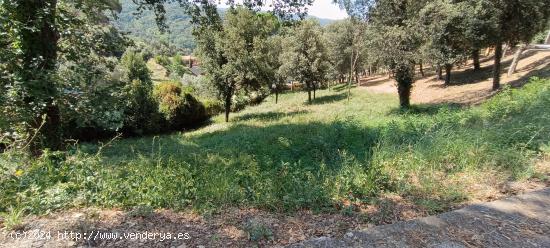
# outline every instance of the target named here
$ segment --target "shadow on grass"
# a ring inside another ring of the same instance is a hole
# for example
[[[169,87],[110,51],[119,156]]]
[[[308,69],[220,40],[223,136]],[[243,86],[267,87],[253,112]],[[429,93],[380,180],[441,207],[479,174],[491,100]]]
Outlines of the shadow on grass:
[[[348,84],[346,83],[342,84],[336,86],[331,89],[332,91],[339,92],[343,91],[348,89]],[[352,83],[351,88],[352,89],[356,88],[357,86],[356,84]]]
[[[293,117],[306,114],[310,112],[308,111],[303,110],[301,111],[296,111],[285,113],[287,112],[274,112],[252,113],[244,114],[236,117],[232,120],[237,121],[246,121],[250,120],[269,121],[274,121],[287,117]]]
[[[121,140],[104,150],[99,164],[66,164],[67,175],[59,178],[57,170],[52,170],[52,174],[36,176],[35,180],[44,180],[50,185],[55,185],[54,179],[79,185],[82,178],[91,177],[89,184],[96,188],[90,194],[91,204],[108,207],[122,205],[126,206],[147,205],[157,208],[179,208],[190,206],[201,208],[222,208],[226,206],[238,206],[255,207],[277,211],[294,211],[298,209],[311,209],[316,210],[330,208],[340,200],[350,196],[360,200],[376,197],[380,192],[415,193],[427,198],[432,197],[418,189],[398,189],[393,179],[384,168],[401,173],[408,173],[411,168],[421,173],[425,170],[438,170],[447,174],[458,172],[463,168],[489,166],[511,173],[524,173],[528,168],[526,153],[515,148],[521,146],[536,150],[539,144],[543,144],[550,133],[549,124],[545,118],[533,118],[547,110],[550,91],[538,92],[536,87],[527,92],[540,100],[504,111],[496,109],[491,118],[462,114],[444,116],[433,124],[430,118],[397,118],[383,125],[369,126],[350,121],[291,123],[260,126],[237,123],[226,128],[187,135],[170,135],[151,138]],[[417,107],[419,113],[429,115],[441,112],[445,105]],[[449,164],[456,164],[456,169],[445,168]],[[434,187],[429,179],[426,188]],[[437,194],[446,195],[447,191],[443,190]]]
[[[341,94],[322,96],[323,97],[318,97],[312,101],[312,104],[315,105],[319,105],[337,102],[343,100],[347,99],[347,94],[343,93],[339,93]]]
[[[403,109],[398,107],[391,110],[387,115],[407,115],[411,114],[416,115],[427,115],[429,116],[438,114],[444,111],[452,111],[454,112],[459,111],[464,107],[460,104],[456,103],[440,103],[436,104],[416,104],[407,109]]]

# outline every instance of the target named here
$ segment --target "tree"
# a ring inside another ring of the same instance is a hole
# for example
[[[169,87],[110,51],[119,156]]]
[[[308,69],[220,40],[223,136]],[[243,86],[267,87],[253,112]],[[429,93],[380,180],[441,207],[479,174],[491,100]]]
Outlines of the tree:
[[[72,12],[68,12],[66,8],[74,8],[78,5],[78,14],[87,16],[91,20],[98,21],[105,10],[116,10],[118,5],[111,1],[89,1],[83,0],[74,2],[53,0],[35,1],[27,0],[19,1],[2,1],[0,7],[6,18],[2,18],[2,33],[7,43],[12,45],[8,49],[17,49],[16,58],[10,61],[9,70],[11,84],[8,95],[13,97],[12,106],[20,114],[14,124],[26,126],[26,135],[30,138],[29,133],[37,131],[36,139],[30,141],[31,149],[36,155],[42,147],[57,149],[61,148],[62,138],[60,127],[61,119],[58,103],[59,95],[59,86],[55,78],[59,46],[58,42],[65,28],[75,25],[84,25]]]
[[[464,62],[470,54],[468,41],[464,38],[467,28],[467,23],[464,13],[468,13],[466,3],[455,3],[450,0],[429,2],[419,13],[419,28],[424,36],[423,39],[422,51],[425,57],[432,61],[432,64],[443,65],[446,72],[445,85],[449,85],[451,80],[451,76],[453,65]]]
[[[129,49],[122,57],[120,63],[120,69],[123,73],[122,81],[126,83],[123,89],[126,96],[125,107],[125,118],[124,122],[125,132],[134,135],[140,135],[154,132],[158,130],[158,125],[159,119],[158,114],[158,105],[153,98],[153,85],[148,68],[141,54]]]
[[[415,62],[418,57],[421,41],[415,20],[421,8],[425,5],[425,1],[409,0],[380,0],[373,6],[369,15],[371,19],[372,30],[371,34],[373,34],[372,41],[370,46],[376,59],[387,65],[397,82],[397,85],[401,108],[410,108],[410,96],[412,88],[414,82]]]
[[[366,28],[366,24],[362,21],[356,18],[349,18],[345,20],[336,22],[326,27],[325,37],[326,41],[329,61],[336,72],[342,83],[344,75],[348,74],[348,97],[349,99],[352,78],[354,77],[357,84],[359,83],[359,73],[360,69],[364,63],[367,52],[365,46],[367,38],[365,35]]]
[[[61,133],[59,127],[61,118],[58,104],[60,88],[54,78],[56,70],[59,47],[58,41],[66,26],[75,25],[86,26],[86,22],[79,22],[78,18],[67,18],[75,13],[92,17],[98,22],[105,20],[104,15],[106,11],[116,12],[120,10],[120,6],[117,0],[45,0],[41,1],[27,0],[6,0],[0,2],[0,13],[4,14],[0,17],[1,50],[2,56],[13,52],[15,58],[5,61],[11,64],[2,67],[2,76],[6,76],[2,86],[8,89],[9,93],[4,93],[0,98],[5,104],[6,96],[10,96],[11,107],[16,110],[16,116],[10,115],[9,126],[16,124],[25,126],[24,135],[30,138],[33,131],[38,130],[37,139],[32,141],[32,150],[37,152],[43,148],[61,149]],[[304,5],[312,4],[312,0],[282,0],[275,5],[273,10],[278,16],[286,18],[297,15],[301,17],[305,15]],[[146,9],[154,11],[157,24],[162,30],[166,29],[164,4],[173,0],[133,0],[138,5],[137,14]],[[202,16],[196,15],[196,10],[203,6],[211,5],[209,1],[176,0],[191,17],[195,23]],[[244,1],[245,5],[251,8],[257,8],[263,5],[262,1]],[[67,5],[77,10],[72,12],[63,10]],[[231,0],[230,5],[236,4]]]
[[[265,81],[269,78],[269,73],[265,71],[270,69],[268,57],[269,51],[268,37],[273,34],[276,27],[272,20],[243,7],[237,7],[236,9],[232,9],[227,13],[223,22],[218,17],[218,21],[199,26],[196,31],[198,52],[202,62],[203,67],[220,94],[224,102],[226,122],[228,122],[233,96],[239,91],[257,90],[266,85]],[[211,11],[204,8],[205,12]]]
[[[491,45],[490,39],[496,35],[495,32],[498,21],[494,12],[492,11],[490,3],[486,1],[470,0],[466,0],[458,2],[465,7],[462,14],[465,16],[465,31],[463,35],[467,42],[472,55],[473,65],[476,71],[481,69],[480,61],[480,50],[483,48]]]
[[[325,37],[327,50],[327,54],[330,62],[336,73],[340,83],[343,83],[345,75],[349,74],[351,65],[350,64],[350,59],[351,55],[350,51],[353,44],[353,27],[350,19],[346,19],[341,21],[337,21],[330,24],[325,28]]]
[[[315,98],[315,92],[318,84],[322,83],[326,78],[329,69],[329,65],[327,61],[327,54],[322,37],[322,31],[319,23],[313,20],[306,20],[301,22],[296,26],[292,30],[283,42],[284,51],[281,55],[280,60],[282,65],[279,70],[279,74],[287,76],[289,80],[296,80],[305,85],[308,95],[308,102],[312,103],[312,91]]]
[[[282,65],[281,59],[279,59],[283,51],[283,44],[284,36],[280,35],[274,35],[268,39],[269,51],[267,55],[269,68],[264,69],[268,73],[268,77],[267,83],[271,82],[271,85],[268,85],[275,94],[275,103],[278,104],[279,92],[283,89],[285,82],[285,75],[283,75],[279,69]]]
[[[491,38],[491,42],[495,47],[495,52],[493,74],[493,91],[500,88],[501,59],[503,54],[502,44],[515,45],[520,42],[528,43],[536,34],[544,29],[550,15],[549,0],[481,0],[486,2],[485,6],[493,12],[497,21],[494,32],[496,34]]]

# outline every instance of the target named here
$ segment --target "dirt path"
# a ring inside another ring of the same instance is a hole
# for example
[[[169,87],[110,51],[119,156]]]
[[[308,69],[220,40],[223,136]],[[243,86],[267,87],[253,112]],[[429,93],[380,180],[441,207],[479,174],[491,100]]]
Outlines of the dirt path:
[[[318,238],[292,247],[458,247],[550,247],[550,189],[538,191],[494,202],[474,205],[454,211],[435,216],[404,222],[371,228],[364,231],[358,231],[347,233],[343,239]]]
[[[484,58],[481,71],[474,72],[470,63],[460,68],[455,68],[452,74],[452,81],[451,86],[445,87],[442,81],[438,80],[433,71],[426,70],[426,77],[418,78],[414,86],[412,94],[412,102],[417,104],[430,103],[442,103],[475,104],[481,102],[494,94],[492,90],[492,68],[493,62],[491,58]],[[503,67],[501,73],[502,79],[502,84],[520,85],[533,76],[547,77],[550,76],[550,51],[541,51],[531,50],[524,53],[517,68],[517,72],[509,78],[507,72],[513,58],[514,50],[507,54],[503,61]],[[397,94],[394,80],[385,75],[368,78],[362,81],[363,89],[377,93],[386,93]]]

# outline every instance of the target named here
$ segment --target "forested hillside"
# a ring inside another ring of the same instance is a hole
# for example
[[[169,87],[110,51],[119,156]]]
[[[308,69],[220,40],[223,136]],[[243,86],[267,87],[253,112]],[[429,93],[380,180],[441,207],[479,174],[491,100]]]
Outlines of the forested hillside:
[[[130,0],[121,0],[122,10],[118,15],[118,18],[113,20],[113,24],[122,32],[127,33],[130,37],[145,41],[147,43],[165,42],[170,46],[187,53],[195,49],[195,42],[192,35],[192,27],[190,23],[190,17],[184,13],[177,3],[166,3],[166,23],[169,28],[169,32],[161,33],[158,28],[155,21],[155,15],[153,11],[147,10],[138,15],[136,13],[137,5]],[[311,16],[310,18],[317,19],[322,26],[327,25],[335,21],[330,19],[320,18]],[[222,13],[226,10],[220,9]]]
[[[155,21],[155,15],[153,11],[145,11],[137,16],[136,12],[137,6],[130,0],[121,0],[122,9],[117,18],[113,20],[113,24],[122,32],[127,33],[130,37],[137,38],[146,42],[146,43],[165,42],[178,49],[186,51],[192,51],[195,47],[195,43],[192,34],[192,27],[190,23],[190,17],[183,12],[177,3],[168,3],[166,9],[166,23],[169,28],[168,32],[161,33]]]

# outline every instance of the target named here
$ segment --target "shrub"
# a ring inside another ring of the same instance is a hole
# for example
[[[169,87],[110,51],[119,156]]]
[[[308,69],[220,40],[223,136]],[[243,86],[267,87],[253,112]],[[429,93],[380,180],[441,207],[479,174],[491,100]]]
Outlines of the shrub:
[[[212,99],[208,99],[202,101],[204,105],[206,110],[206,114],[209,116],[213,116],[223,112],[224,110],[223,104],[220,101]]]
[[[24,213],[23,209],[19,208],[19,209],[10,208],[7,213],[1,213],[0,215],[3,219],[3,225],[5,229],[9,231],[12,230],[20,230],[24,228],[23,221]]]
[[[124,103],[125,97],[122,90],[126,81],[121,80],[120,70],[113,70],[119,61],[115,58],[104,58],[95,56],[85,56],[77,61],[65,61],[61,63],[58,72],[59,81],[64,85],[64,89],[60,95],[59,107],[62,120],[62,128],[64,137],[66,138],[82,140],[86,141],[110,136],[123,127],[124,121]]]
[[[182,81],[183,85],[191,87],[194,89],[194,95],[202,99],[214,99],[218,97],[218,93],[216,89],[212,83],[210,82],[206,76],[196,76],[187,74],[182,77],[181,81]]]
[[[171,63],[170,64],[170,60],[167,56],[163,55],[158,55],[156,56],[155,57],[155,62],[160,65],[164,67],[168,67]]]
[[[206,120],[208,116],[204,105],[200,102],[189,92],[191,90],[184,91],[179,83],[171,82],[164,82],[155,87],[154,95],[159,104],[159,110],[167,124],[168,127],[173,130],[180,130],[188,126],[193,126],[201,123]]]
[[[124,125],[124,133],[131,135],[138,135],[160,133],[162,125],[161,120],[161,116],[158,111],[158,104],[152,95],[152,90],[150,84],[137,80],[135,80],[125,87],[126,99],[126,106],[124,114],[125,118]]]
[[[129,50],[123,55],[119,67],[123,73],[123,81],[127,83],[123,89],[125,95],[124,126],[124,133],[131,135],[139,135],[156,133],[160,132],[161,125],[161,119],[158,110],[158,105],[152,95],[153,88],[149,70],[141,54]]]

